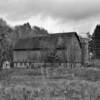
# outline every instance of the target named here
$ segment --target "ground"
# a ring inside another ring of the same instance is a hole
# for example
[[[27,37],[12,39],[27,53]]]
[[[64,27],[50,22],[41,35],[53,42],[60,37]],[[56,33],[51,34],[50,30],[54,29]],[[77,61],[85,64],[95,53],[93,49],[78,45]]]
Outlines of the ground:
[[[56,100],[78,100],[100,100],[100,69],[98,68],[91,67],[87,68],[82,67],[80,68],[59,68],[56,70],[52,71],[52,75],[46,75],[46,76],[40,73],[35,72],[33,69],[18,69],[2,70],[0,73],[0,100]]]

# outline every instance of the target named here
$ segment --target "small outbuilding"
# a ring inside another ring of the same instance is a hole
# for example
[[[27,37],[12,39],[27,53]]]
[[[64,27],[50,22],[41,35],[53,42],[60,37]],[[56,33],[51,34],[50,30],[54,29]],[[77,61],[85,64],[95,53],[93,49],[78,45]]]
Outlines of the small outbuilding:
[[[1,68],[6,69],[10,69],[10,62],[8,61],[4,61],[3,63],[3,67]]]

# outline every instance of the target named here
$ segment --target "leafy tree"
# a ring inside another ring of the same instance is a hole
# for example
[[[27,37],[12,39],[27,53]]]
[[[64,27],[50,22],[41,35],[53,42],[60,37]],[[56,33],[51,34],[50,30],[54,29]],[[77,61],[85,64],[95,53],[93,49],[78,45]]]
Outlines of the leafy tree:
[[[36,33],[38,35],[47,35],[48,33],[48,31],[43,28],[37,27],[39,26],[34,26],[33,29],[34,33]]]
[[[13,59],[12,54],[12,49],[13,51],[11,44],[10,46],[9,42],[6,37],[5,34],[0,34],[0,38],[1,36],[0,41],[0,67],[2,67],[2,63],[5,61],[9,61],[12,62],[12,57]]]
[[[6,21],[5,21],[2,19],[0,19],[0,67],[2,67],[2,63],[7,60],[11,62],[12,60],[12,43],[14,42],[10,41],[10,37],[9,36],[12,31],[12,29],[8,26],[10,25],[7,25]]]
[[[99,57],[100,59],[100,45],[99,47],[100,43],[100,25],[97,25],[91,38],[91,40],[89,44],[90,44],[90,49],[94,56],[94,57],[98,58]]]
[[[89,32],[85,33],[87,34],[87,38],[90,40],[91,40],[92,36]]]
[[[29,37],[31,31],[32,31],[31,27],[29,23],[26,23],[22,25],[15,26],[14,31],[17,35],[17,38],[22,38]]]

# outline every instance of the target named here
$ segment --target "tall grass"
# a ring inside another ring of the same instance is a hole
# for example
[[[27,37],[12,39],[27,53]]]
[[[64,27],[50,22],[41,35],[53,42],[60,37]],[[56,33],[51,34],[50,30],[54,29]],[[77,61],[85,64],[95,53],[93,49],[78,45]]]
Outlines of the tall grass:
[[[30,86],[22,85],[17,85],[13,87],[4,87],[0,88],[0,100],[38,100],[36,99],[41,100],[50,100],[59,99],[59,98],[63,100],[100,100],[100,82],[98,83],[94,83],[86,81],[72,80],[74,81],[70,81],[56,82],[54,84],[53,80],[51,84],[47,82],[47,83],[44,87],[43,85],[40,89],[40,85],[38,88],[34,88]]]
[[[100,71],[99,69],[89,68],[79,67],[81,68],[69,68],[62,66],[63,67],[50,68],[50,67],[45,70],[46,72],[47,70],[46,74],[33,74],[36,73],[33,69],[16,69],[4,70],[0,72],[0,100],[100,100]],[[43,75],[47,75],[47,77],[43,77]]]

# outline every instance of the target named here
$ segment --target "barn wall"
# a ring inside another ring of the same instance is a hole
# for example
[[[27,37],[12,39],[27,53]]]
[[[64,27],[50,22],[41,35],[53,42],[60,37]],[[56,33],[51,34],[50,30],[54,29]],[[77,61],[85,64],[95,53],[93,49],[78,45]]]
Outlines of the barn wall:
[[[81,63],[82,59],[81,50],[80,44],[76,36],[72,36],[74,37],[70,40],[70,44],[65,46],[67,47],[67,50],[66,51],[67,61],[71,63]]]
[[[23,51],[14,51],[13,54],[13,60],[14,62],[21,61],[26,61],[27,59],[27,53],[26,53]]]
[[[29,51],[31,50],[27,51],[29,50],[25,51],[14,51],[13,56],[14,59],[12,60],[15,62],[35,62],[33,63],[37,62],[35,63],[44,62],[45,58],[49,55],[50,55],[51,52],[53,52],[53,49],[48,49],[50,50],[37,50]]]
[[[82,62],[82,51],[81,47],[80,42],[77,38],[78,37],[74,37],[70,40],[72,41],[70,47],[69,51],[70,49],[70,61],[72,61],[73,65],[72,67],[77,67],[81,66]]]
[[[31,61],[29,62],[34,61],[34,63],[37,59],[39,61],[41,57],[40,51],[38,50],[39,51],[34,50],[36,51],[14,51],[14,55],[13,53],[14,57],[14,62],[21,61],[19,62],[27,61],[25,62]]]
[[[75,62],[77,62],[81,63],[82,61],[82,49],[80,43],[80,41],[76,38],[78,37],[73,37],[72,42],[71,41],[72,45],[71,47],[72,53],[74,56],[75,54],[74,59],[75,57]]]
[[[34,50],[36,51],[14,51],[13,56],[14,67],[25,68],[23,67],[27,68],[31,68],[35,66],[38,66],[43,65],[43,62],[41,60],[42,56],[41,55],[41,51],[37,50],[38,51]],[[37,65],[37,64],[38,64],[39,65]]]

